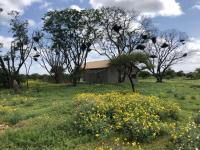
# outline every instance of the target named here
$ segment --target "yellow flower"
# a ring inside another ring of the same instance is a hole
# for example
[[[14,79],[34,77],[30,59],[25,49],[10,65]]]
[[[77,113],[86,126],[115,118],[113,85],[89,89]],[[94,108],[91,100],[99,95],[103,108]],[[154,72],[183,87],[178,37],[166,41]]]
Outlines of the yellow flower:
[[[97,134],[94,136],[98,137],[101,135]]]

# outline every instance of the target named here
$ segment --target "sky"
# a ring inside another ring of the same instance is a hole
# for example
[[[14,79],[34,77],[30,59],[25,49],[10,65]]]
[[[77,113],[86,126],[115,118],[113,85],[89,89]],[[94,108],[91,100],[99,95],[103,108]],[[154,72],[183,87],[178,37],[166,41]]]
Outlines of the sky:
[[[41,19],[46,12],[53,10],[58,10],[68,8],[77,9],[77,10],[89,8],[99,8],[103,6],[116,6],[124,8],[138,11],[142,14],[151,17],[155,26],[162,30],[175,29],[187,33],[189,37],[188,49],[197,51],[196,53],[188,57],[178,64],[172,67],[177,71],[182,70],[186,72],[194,71],[195,68],[200,67],[200,9],[200,0],[0,0],[0,8],[3,8],[3,12],[0,16],[0,40],[4,45],[5,48],[9,48],[12,40],[12,36],[9,30],[9,17],[7,13],[12,10],[16,10],[19,11],[23,18],[28,20],[29,24],[30,31],[39,29],[42,27],[42,23]],[[39,73],[41,74],[46,73],[45,69],[41,68],[38,63],[34,63],[31,69],[31,73]],[[91,52],[88,58],[88,61],[98,60],[105,59],[94,52]],[[25,71],[22,69],[22,73]]]

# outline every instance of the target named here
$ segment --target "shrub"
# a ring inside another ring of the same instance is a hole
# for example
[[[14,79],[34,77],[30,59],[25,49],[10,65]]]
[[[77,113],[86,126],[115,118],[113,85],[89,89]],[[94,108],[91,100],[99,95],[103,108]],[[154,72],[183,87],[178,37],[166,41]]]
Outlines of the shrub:
[[[199,147],[200,149],[200,125],[195,124],[194,122],[190,122],[190,123],[180,125],[172,130],[171,131],[171,139],[172,143],[171,143],[170,147],[175,150],[175,149],[180,150],[198,150]]]
[[[179,108],[176,104],[163,101],[153,96],[144,96],[139,94],[129,93],[126,94],[122,93],[110,92],[112,93],[100,94],[81,94],[76,97],[74,104],[75,110],[73,118],[74,120],[74,127],[78,130],[80,134],[90,134],[99,138],[103,138],[108,137],[112,135],[119,135],[131,141],[135,140],[138,141],[144,141],[153,139],[162,134],[166,129],[169,120],[174,121],[178,118]]]
[[[196,97],[195,96],[191,96],[192,101],[193,100],[196,100]]]
[[[182,71],[178,71],[176,74],[176,76],[181,77],[185,76],[185,73]]]
[[[141,71],[138,76],[144,79],[146,79],[150,77],[151,77],[151,73],[147,71]]]
[[[200,125],[200,110],[196,115],[194,119],[194,122],[198,125]]]
[[[176,72],[170,68],[165,72],[164,77],[167,79],[171,79],[175,77],[176,77]]]

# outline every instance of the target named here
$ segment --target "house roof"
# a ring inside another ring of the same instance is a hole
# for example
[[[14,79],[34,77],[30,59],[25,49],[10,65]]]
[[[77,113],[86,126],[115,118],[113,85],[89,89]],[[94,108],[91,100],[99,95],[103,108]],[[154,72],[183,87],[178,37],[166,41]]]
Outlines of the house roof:
[[[99,69],[108,68],[109,66],[109,60],[99,60],[101,61],[97,61],[87,62],[86,65],[85,69]]]

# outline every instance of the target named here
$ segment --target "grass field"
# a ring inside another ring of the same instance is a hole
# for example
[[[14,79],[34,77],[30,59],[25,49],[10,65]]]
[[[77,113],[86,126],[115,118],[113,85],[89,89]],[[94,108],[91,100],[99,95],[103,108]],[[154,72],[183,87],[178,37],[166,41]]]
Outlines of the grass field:
[[[80,93],[102,93],[112,91],[131,91],[129,83],[108,85],[90,85],[82,84],[77,87],[73,87],[69,85],[60,85],[38,82],[40,81],[31,81],[29,90],[24,89],[21,94],[15,96],[11,90],[0,89],[0,149],[90,149],[92,150],[103,142],[95,140],[89,136],[79,136],[76,132],[71,129],[70,124],[71,116],[73,112],[72,105],[74,96]],[[200,109],[200,80],[190,80],[176,79],[167,81],[161,84],[153,82],[154,80],[149,79],[147,80],[142,80],[137,84],[137,92],[147,95],[155,95],[167,101],[172,101],[178,103],[182,110],[182,116],[187,119]],[[163,137],[151,143],[145,143],[141,145],[145,149],[166,149],[164,144],[167,144],[167,137]],[[104,144],[113,144],[108,139]]]

